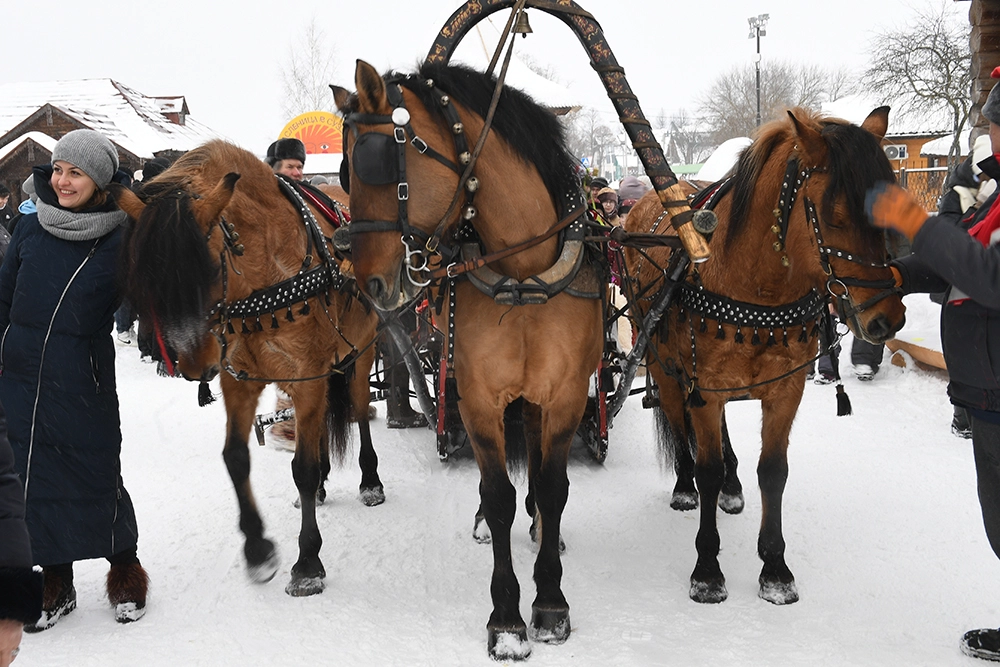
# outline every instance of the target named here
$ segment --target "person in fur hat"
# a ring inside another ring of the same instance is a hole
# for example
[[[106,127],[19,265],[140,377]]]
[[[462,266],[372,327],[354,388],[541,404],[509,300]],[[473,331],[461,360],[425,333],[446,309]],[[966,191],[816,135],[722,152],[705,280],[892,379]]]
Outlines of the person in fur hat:
[[[134,622],[145,613],[148,578],[137,557],[138,530],[132,502],[121,477],[121,431],[115,372],[115,348],[111,334],[113,315],[120,300],[116,278],[119,249],[127,217],[107,193],[112,181],[127,186],[131,179],[119,169],[117,149],[105,136],[93,130],[74,130],[55,144],[50,164],[33,168],[33,181],[38,211],[24,216],[18,224],[0,268],[0,330],[4,331],[0,354],[0,401],[7,411],[7,425],[16,470],[24,486],[25,515],[34,562],[43,568],[44,594],[41,615],[23,628],[30,633],[45,630],[76,608],[73,565],[78,560],[104,558],[111,563],[105,586],[118,623]]]
[[[909,193],[895,185],[884,183],[869,191],[866,204],[872,223],[878,227],[897,230],[912,242],[912,254],[891,263],[897,285],[906,293],[946,292],[941,315],[941,340],[949,377],[948,393],[952,403],[965,408],[969,412],[980,503],[987,536],[994,552],[1000,557],[1000,267],[1000,205],[995,192],[966,224],[958,225],[943,215],[930,216]],[[988,177],[1000,177],[997,154],[1000,149],[1000,85],[994,85],[981,112],[988,121],[993,155],[977,164]],[[1000,628],[969,630],[960,640],[960,649],[969,656],[1000,662]],[[992,72],[993,78],[1000,78],[999,67]]]
[[[265,161],[275,173],[283,174],[297,181],[303,181],[303,171],[306,158],[306,151],[303,142],[296,138],[283,138],[274,142],[268,147]]]

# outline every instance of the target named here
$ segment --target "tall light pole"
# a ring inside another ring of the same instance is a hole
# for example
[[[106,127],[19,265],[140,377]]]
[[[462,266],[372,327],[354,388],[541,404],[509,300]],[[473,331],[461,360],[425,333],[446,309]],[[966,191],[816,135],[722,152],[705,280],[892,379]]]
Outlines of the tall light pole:
[[[758,128],[761,124],[760,94],[761,90],[760,67],[761,56],[760,53],[760,38],[766,35],[766,25],[770,15],[765,13],[757,16],[748,18],[750,28],[749,39],[756,39],[756,56],[755,60],[756,72],[756,125]]]

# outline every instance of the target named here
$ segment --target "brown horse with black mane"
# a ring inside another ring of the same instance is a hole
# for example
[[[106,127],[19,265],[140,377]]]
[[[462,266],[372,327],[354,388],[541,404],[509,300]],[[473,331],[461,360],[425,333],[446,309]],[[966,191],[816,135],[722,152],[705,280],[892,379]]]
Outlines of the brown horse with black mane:
[[[543,235],[564,220],[574,221],[565,234],[583,234],[584,201],[558,119],[513,88],[501,90],[492,126],[474,168],[476,176],[459,192],[459,175],[470,162],[471,138],[480,136],[495,88],[495,79],[471,69],[424,64],[417,75],[387,75],[388,81],[360,60],[355,74],[356,94],[334,87],[338,107],[345,113],[345,154],[350,160],[349,184],[352,208],[351,247],[358,284],[377,307],[390,312],[419,294],[436,230],[444,230],[441,248],[459,246],[475,255],[487,256],[542,237],[541,242],[489,263],[490,274],[467,273],[464,280],[447,281],[443,293],[447,359],[451,359],[459,409],[481,473],[482,511],[491,534],[494,562],[491,590],[494,608],[488,623],[488,650],[495,659],[523,659],[529,655],[528,630],[519,610],[520,590],[511,559],[511,531],[517,494],[506,469],[527,460],[529,510],[535,517],[540,544],[534,570],[537,595],[532,605],[530,633],[533,640],[559,644],[570,636],[569,607],[561,589],[560,525],[569,490],[567,466],[571,442],[586,408],[589,385],[602,354],[602,312],[599,285],[592,260],[579,255],[579,282],[567,273],[565,290],[535,276],[550,275],[561,255],[559,237]],[[485,294],[475,283],[492,285]]]
[[[264,527],[250,487],[249,435],[261,391],[272,381],[292,398],[296,415],[296,444],[292,470],[301,505],[300,551],[285,592],[298,597],[323,591],[325,572],[319,554],[322,543],[314,507],[326,497],[323,485],[331,466],[331,453],[339,464],[345,458],[351,420],[357,421],[361,437],[361,499],[370,506],[385,501],[367,419],[370,392],[367,378],[374,359],[377,315],[350,292],[352,283],[327,244],[335,229],[299,192],[248,151],[221,141],[212,141],[183,155],[174,165],[143,188],[143,201],[123,187],[114,193],[119,205],[136,221],[123,245],[126,294],[142,317],[152,320],[163,350],[175,350],[179,372],[189,379],[207,382],[222,372],[220,381],[228,418],[224,458],[236,491],[248,571],[253,581],[269,581],[279,568],[275,545],[264,536]]]
[[[761,128],[755,141],[741,155],[730,183],[718,192],[714,209],[720,222],[710,243],[713,259],[695,268],[680,285],[677,303],[663,318],[647,353],[648,367],[659,389],[665,437],[660,446],[668,458],[685,451],[692,433],[696,444],[694,475],[701,500],[701,521],[696,541],[698,561],[691,577],[690,597],[698,602],[720,602],[728,596],[718,558],[720,541],[715,514],[726,473],[721,432],[726,401],[737,397],[762,401],[762,448],[757,469],[763,511],[757,551],[763,562],[759,595],[778,605],[798,600],[794,578],[784,559],[785,544],[781,527],[781,503],[788,472],[787,451],[790,430],[803,393],[806,373],[817,352],[817,333],[826,323],[827,303],[832,300],[855,335],[874,343],[883,342],[904,324],[904,310],[889,270],[883,232],[867,224],[864,208],[865,192],[878,181],[893,181],[893,171],[880,146],[888,121],[888,106],[874,110],[860,127],[799,109]],[[636,301],[638,311],[645,311],[669,261],[669,250],[650,251],[646,257],[627,249],[626,256],[632,287],[646,296]],[[646,196],[633,208],[626,225],[631,232],[671,233],[660,220],[662,208],[655,197]]]

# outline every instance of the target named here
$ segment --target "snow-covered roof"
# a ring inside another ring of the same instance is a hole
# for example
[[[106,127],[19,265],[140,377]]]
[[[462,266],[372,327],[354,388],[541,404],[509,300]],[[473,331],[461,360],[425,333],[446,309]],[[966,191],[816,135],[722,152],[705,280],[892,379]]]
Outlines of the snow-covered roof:
[[[738,137],[723,142],[705,162],[697,174],[698,181],[715,182],[725,178],[736,163],[741,152],[752,143],[752,139],[745,137]]]
[[[919,153],[923,156],[948,156],[953,142],[954,134],[948,135],[928,142],[922,145]],[[959,134],[959,144],[962,155],[968,154],[970,145],[971,129],[967,128]]]
[[[32,140],[50,152],[52,152],[56,143],[55,139],[41,132],[34,131],[23,134],[4,146],[0,147],[0,161],[17,148],[28,140]]]
[[[902,136],[940,135],[951,132],[952,124],[950,113],[946,110],[924,113],[911,110],[902,111],[890,101],[881,101],[864,94],[855,94],[842,97],[837,100],[823,103],[822,112],[827,115],[843,119],[856,124],[861,124],[874,109],[888,104],[891,109],[889,116],[889,126],[886,137]]]
[[[50,104],[88,127],[101,132],[122,148],[141,158],[152,158],[155,153],[166,150],[187,151],[211,139],[225,137],[187,116],[184,126],[171,122],[163,113],[182,113],[186,107],[183,96],[148,97],[110,78],[59,81],[27,82],[0,84],[0,135],[5,134],[46,104]]]

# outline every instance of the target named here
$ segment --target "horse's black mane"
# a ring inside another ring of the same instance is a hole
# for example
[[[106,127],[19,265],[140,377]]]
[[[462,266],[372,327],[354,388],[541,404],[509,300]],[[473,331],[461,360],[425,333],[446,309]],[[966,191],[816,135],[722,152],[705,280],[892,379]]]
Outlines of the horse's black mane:
[[[519,90],[504,86],[493,120],[492,129],[510,145],[517,154],[536,167],[555,204],[558,215],[562,217],[567,211],[567,193],[579,192],[580,184],[575,172],[575,160],[567,147],[563,128],[556,116]],[[462,66],[423,63],[418,73],[422,79],[433,79],[435,85],[461,104],[483,117],[487,115],[496,84],[495,77]],[[386,75],[386,79],[400,79],[399,83],[416,95],[428,109],[444,118],[436,95],[418,79],[391,72]]]
[[[880,181],[894,182],[895,175],[880,146],[879,140],[871,133],[855,125],[828,121],[822,123],[821,135],[828,145],[826,169],[829,183],[820,206],[820,214],[824,220],[833,220],[833,209],[838,197],[843,196],[849,218],[852,222],[852,231],[872,259],[881,260],[883,256],[882,233],[867,223],[864,202],[866,191]],[[733,201],[725,244],[727,249],[731,249],[748,224],[754,193],[763,165],[777,147],[788,136],[783,132],[763,132],[761,137],[741,153],[734,172]]]

